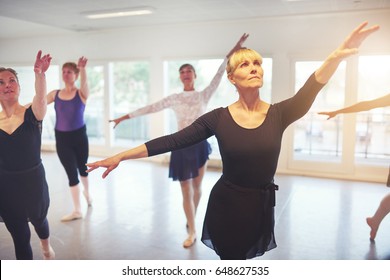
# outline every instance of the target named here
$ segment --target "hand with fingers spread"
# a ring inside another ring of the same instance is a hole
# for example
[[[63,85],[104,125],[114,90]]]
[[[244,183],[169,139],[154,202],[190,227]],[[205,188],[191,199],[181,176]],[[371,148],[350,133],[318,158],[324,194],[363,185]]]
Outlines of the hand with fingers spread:
[[[375,31],[379,30],[379,25],[375,25],[371,27],[367,28],[366,27],[369,23],[366,21],[362,23],[349,34],[344,41],[336,50],[338,56],[344,58],[349,56],[358,52],[358,49],[364,40]]]
[[[354,54],[358,53],[358,49],[362,43],[368,36],[377,31],[380,27],[377,25],[367,28],[368,23],[369,22],[365,21],[352,31],[336,49],[332,52],[330,54],[322,64],[315,74],[316,79],[319,83],[326,84],[332,76],[341,62],[346,58]]]
[[[103,174],[102,177],[104,178],[113,170],[118,167],[119,163],[122,161],[130,159],[135,159],[148,157],[148,152],[145,144],[143,144],[136,147],[126,151],[117,154],[108,158],[98,161],[91,163],[86,163],[87,169],[88,167],[87,172],[89,173],[100,167],[106,168],[106,170]]]
[[[113,170],[119,165],[120,161],[117,157],[113,156],[113,157],[91,163],[87,163],[86,165],[88,168],[87,172],[89,173],[90,172],[100,167],[106,168],[105,172],[103,173],[102,178],[104,178]]]
[[[35,63],[34,64],[34,72],[39,74],[44,73],[46,72],[50,65],[51,59],[53,58],[49,55],[51,54],[47,54],[43,56],[42,57],[42,52],[40,49],[37,54]]]
[[[77,66],[80,70],[80,68],[85,68],[88,61],[89,60],[85,57],[83,56],[79,58]]]

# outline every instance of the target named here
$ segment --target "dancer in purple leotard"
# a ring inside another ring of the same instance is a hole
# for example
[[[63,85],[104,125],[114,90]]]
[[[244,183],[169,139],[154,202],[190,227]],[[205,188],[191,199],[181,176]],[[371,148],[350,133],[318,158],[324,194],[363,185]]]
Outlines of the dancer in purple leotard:
[[[74,208],[72,212],[62,217],[61,221],[66,222],[82,218],[80,198],[79,175],[83,185],[83,194],[89,206],[93,205],[89,190],[89,182],[86,171],[86,164],[89,153],[88,139],[84,117],[85,104],[89,96],[89,90],[87,81],[86,70],[87,59],[83,56],[78,60],[78,64],[71,62],[65,63],[62,68],[62,77],[65,84],[65,88],[51,91],[47,96],[48,104],[54,102],[56,117],[55,132],[57,153],[67,175]],[[75,84],[80,74],[80,88],[77,88]]]

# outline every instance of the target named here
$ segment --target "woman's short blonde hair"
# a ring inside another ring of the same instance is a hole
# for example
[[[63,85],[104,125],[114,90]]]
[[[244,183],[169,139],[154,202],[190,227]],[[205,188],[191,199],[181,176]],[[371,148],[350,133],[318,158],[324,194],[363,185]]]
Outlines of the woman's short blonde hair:
[[[240,64],[244,61],[247,60],[253,60],[251,61],[257,60],[261,63],[262,62],[262,58],[260,54],[254,50],[246,48],[241,48],[233,53],[230,57],[227,63],[226,70],[228,75],[234,72],[239,65]]]

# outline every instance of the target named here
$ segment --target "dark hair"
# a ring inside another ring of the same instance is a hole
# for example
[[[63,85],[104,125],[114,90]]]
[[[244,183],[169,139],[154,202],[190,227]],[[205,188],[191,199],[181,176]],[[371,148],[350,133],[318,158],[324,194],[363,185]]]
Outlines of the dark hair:
[[[19,82],[18,78],[17,73],[14,69],[10,68],[0,67],[0,72],[2,72],[6,71],[10,72],[15,76],[18,83],[19,83]]]
[[[183,70],[182,69],[187,67],[191,68],[194,73],[196,74],[195,68],[190,64],[186,63],[186,64],[181,65],[179,69],[179,72]]]

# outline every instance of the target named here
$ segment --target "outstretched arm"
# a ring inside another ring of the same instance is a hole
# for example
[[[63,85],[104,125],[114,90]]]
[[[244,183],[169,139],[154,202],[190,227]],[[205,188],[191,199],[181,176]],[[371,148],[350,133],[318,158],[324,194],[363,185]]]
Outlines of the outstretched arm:
[[[136,117],[140,116],[157,112],[170,107],[174,104],[175,100],[175,95],[171,95],[165,98],[164,98],[159,101],[136,110],[128,114],[126,114],[120,117],[115,119],[109,120],[109,122],[114,122],[115,124],[113,128],[114,128],[120,123],[125,120]]]
[[[343,59],[358,52],[358,48],[367,36],[379,29],[379,26],[374,26],[369,28],[365,28],[368,22],[364,22],[357,27],[344,41],[339,47],[330,54],[319,68],[309,78],[301,89],[291,98],[281,103],[285,107],[283,115],[283,120],[286,127],[294,121],[300,118],[305,114],[306,114],[312,105],[317,95],[322,88],[330,79]]]
[[[97,161],[92,163],[88,163],[86,164],[88,168],[87,172],[90,172],[100,167],[106,168],[105,172],[103,173],[102,178],[104,178],[120,164],[120,162],[125,160],[132,159],[136,159],[141,158],[148,157],[148,152],[145,144],[142,144],[142,145],[115,155],[113,156],[100,161]]]
[[[46,94],[47,89],[46,88],[46,80],[45,73],[49,67],[52,57],[48,54],[42,56],[42,50],[38,51],[34,65],[35,79],[35,95],[33,99],[32,105],[32,109],[35,116],[38,120],[43,120],[44,116],[45,116],[47,107]]]
[[[338,110],[326,112],[319,112],[319,114],[328,116],[328,120],[334,117],[339,114],[347,113],[351,113],[365,111],[381,107],[385,107],[390,106],[390,94],[387,94],[387,95],[371,100],[359,102],[355,104]]]
[[[156,155],[171,151],[180,149],[191,146],[212,136],[214,132],[213,132],[218,122],[219,111],[215,110],[202,116],[189,126],[175,133],[153,139],[137,147],[115,155],[104,160],[91,163],[87,163],[88,168],[89,166],[88,173],[100,167],[106,168],[106,170],[103,174],[103,179],[113,170],[118,166],[120,162],[125,160],[142,158]]]
[[[329,55],[320,67],[315,73],[316,80],[320,83],[324,84],[327,83],[334,73],[342,60],[358,52],[358,49],[362,42],[371,34],[379,29],[379,25],[375,25],[369,28],[366,28],[368,22],[363,22],[349,34],[340,46]]]
[[[79,58],[77,68],[78,66],[80,78],[80,93],[82,98],[85,103],[89,96],[89,90],[87,78],[86,69],[87,61],[89,60],[83,56]]]

